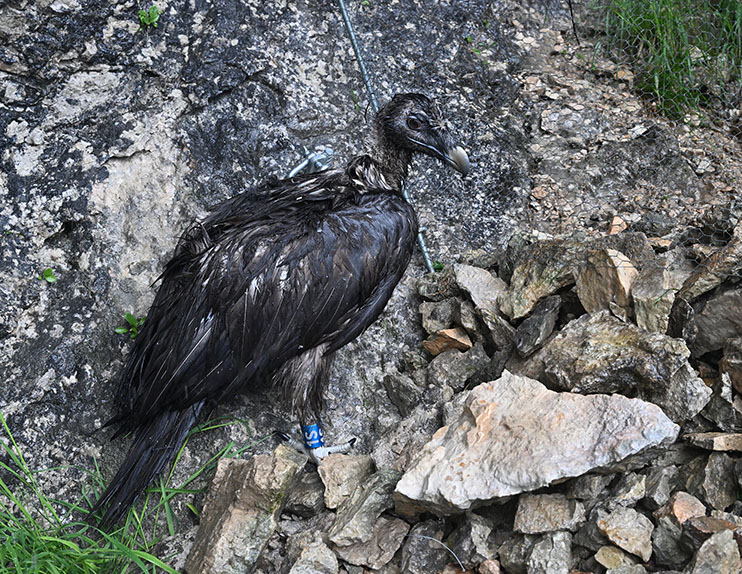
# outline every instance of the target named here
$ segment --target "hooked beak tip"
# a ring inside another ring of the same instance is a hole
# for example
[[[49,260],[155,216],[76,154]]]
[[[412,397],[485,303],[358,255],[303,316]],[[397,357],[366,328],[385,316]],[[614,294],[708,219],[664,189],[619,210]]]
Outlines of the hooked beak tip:
[[[470,162],[467,154],[461,146],[456,146],[448,151],[445,158],[448,164],[463,175],[467,175],[470,169]]]

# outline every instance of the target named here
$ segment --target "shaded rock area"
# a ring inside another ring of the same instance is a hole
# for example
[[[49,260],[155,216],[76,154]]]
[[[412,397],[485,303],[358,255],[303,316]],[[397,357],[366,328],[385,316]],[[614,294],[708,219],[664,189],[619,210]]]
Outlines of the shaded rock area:
[[[594,49],[602,39],[588,23],[578,46],[565,7],[553,2],[355,2],[348,5],[380,101],[399,91],[426,91],[440,103],[473,163],[468,179],[453,178],[430,159],[418,160],[408,184],[432,254],[444,269],[427,275],[417,254],[379,321],[336,355],[323,416],[329,443],[357,437],[353,453],[329,457],[317,467],[270,439],[273,430],[293,430],[295,418],[269,391],[234,396],[210,415],[237,418],[191,436],[170,476],[171,486],[207,494],[181,494],[171,500],[176,534],[158,546],[157,555],[183,571],[275,574],[542,573],[738,572],[742,536],[742,255],[741,158],[737,141],[722,130],[667,121],[633,95],[631,71]],[[135,2],[13,0],[0,6],[0,295],[0,410],[32,470],[53,498],[70,501],[92,491],[94,460],[110,479],[129,442],[112,441],[103,425],[117,410],[112,398],[130,339],[114,332],[128,311],[142,317],[152,299],[152,287],[183,228],[212,204],[272,176],[281,176],[319,145],[333,147],[337,165],[369,147],[369,101],[337,9],[311,2],[165,1],[157,29],[140,30]],[[206,463],[227,444],[236,445],[225,459],[212,471]],[[52,267],[56,283],[37,277]]]

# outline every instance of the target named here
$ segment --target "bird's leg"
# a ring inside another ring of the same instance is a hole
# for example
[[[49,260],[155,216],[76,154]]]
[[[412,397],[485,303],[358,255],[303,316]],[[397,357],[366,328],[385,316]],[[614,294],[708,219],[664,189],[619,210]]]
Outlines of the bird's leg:
[[[280,438],[284,440],[292,447],[308,455],[315,464],[319,464],[321,459],[331,454],[343,454],[348,453],[356,441],[356,438],[352,438],[345,443],[331,446],[326,446],[324,442],[324,432],[323,434],[321,423],[317,422],[309,425],[301,425],[303,443],[283,433],[279,433]]]
[[[324,442],[324,434],[321,425],[319,421],[315,423],[301,426],[303,440],[305,449],[314,462],[318,463],[323,458],[333,453],[345,454],[351,449],[356,440],[355,437],[343,444],[330,446],[326,446]]]

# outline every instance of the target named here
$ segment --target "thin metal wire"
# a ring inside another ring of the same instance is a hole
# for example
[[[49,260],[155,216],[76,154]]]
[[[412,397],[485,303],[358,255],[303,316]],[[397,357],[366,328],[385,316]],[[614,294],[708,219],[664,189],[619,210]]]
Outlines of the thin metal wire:
[[[350,18],[346,8],[344,0],[338,0],[347,32],[351,42],[371,104],[375,112],[378,112],[379,108],[374,92],[356,36],[354,32]],[[426,243],[423,233],[424,229],[420,228],[417,237],[418,244],[428,272],[434,272],[434,267]],[[406,182],[402,184],[402,193],[403,197],[408,203],[412,203],[407,189]]]

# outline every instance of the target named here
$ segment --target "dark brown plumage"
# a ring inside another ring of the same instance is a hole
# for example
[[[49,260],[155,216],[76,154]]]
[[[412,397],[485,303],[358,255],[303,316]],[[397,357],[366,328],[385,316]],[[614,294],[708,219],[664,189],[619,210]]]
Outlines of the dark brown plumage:
[[[105,509],[101,523],[107,526],[119,520],[143,489],[165,468],[206,405],[218,402],[238,390],[254,390],[276,385],[303,423],[318,421],[329,363],[334,352],[358,336],[379,316],[404,272],[412,253],[418,226],[414,211],[400,196],[413,151],[435,156],[466,174],[469,166],[466,155],[452,140],[435,105],[425,96],[414,94],[397,95],[377,114],[375,125],[378,144],[377,158],[366,155],[354,158],[344,169],[274,181],[218,204],[206,218],[185,231],[161,278],[161,285],[124,368],[119,393],[125,408],[113,421],[121,425],[118,434],[133,430],[137,435],[124,463],[95,507]]]

